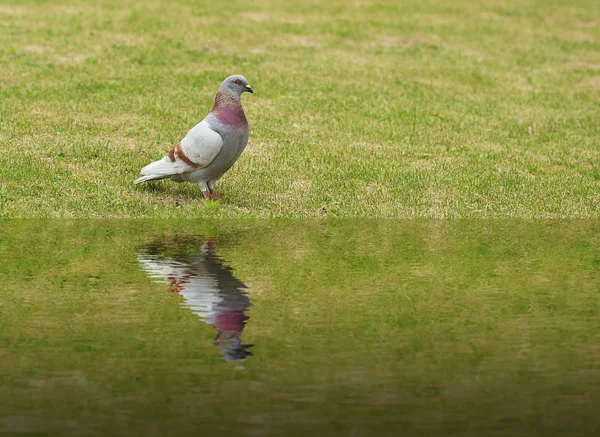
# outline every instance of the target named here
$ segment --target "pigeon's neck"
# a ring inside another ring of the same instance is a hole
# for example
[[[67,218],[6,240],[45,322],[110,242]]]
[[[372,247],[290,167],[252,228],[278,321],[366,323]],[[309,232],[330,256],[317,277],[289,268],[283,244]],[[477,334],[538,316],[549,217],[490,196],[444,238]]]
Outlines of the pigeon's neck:
[[[241,107],[240,96],[234,94],[226,90],[219,89],[215,97],[215,101],[211,112],[219,111],[227,108],[233,106],[237,106]]]
[[[216,95],[214,104],[211,113],[213,113],[219,121],[225,125],[239,128],[247,127],[247,121],[240,101],[240,97],[226,91],[219,90]]]

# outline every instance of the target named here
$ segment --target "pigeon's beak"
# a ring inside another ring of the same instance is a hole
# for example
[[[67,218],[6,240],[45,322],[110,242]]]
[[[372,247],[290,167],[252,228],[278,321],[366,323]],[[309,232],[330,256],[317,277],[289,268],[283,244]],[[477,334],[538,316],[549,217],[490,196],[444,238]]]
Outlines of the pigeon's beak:
[[[252,88],[251,89],[250,85],[245,85],[245,90],[251,93],[253,93],[254,92]]]

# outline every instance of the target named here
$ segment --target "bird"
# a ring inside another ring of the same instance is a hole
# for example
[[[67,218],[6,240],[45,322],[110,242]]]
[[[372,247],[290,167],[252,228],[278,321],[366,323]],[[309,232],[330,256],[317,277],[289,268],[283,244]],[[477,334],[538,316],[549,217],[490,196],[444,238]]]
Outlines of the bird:
[[[206,117],[189,131],[181,141],[176,145],[160,160],[151,163],[142,168],[140,172],[142,176],[133,182],[135,184],[155,180],[170,179],[176,182],[189,182],[198,184],[205,199],[217,200],[214,185],[235,163],[247,145],[250,132],[248,122],[241,104],[241,95],[246,92],[255,93],[244,76],[240,75],[231,75],[224,80],[217,91],[212,109]]]
[[[246,285],[234,275],[234,270],[215,252],[216,242],[210,237],[203,237],[200,244],[195,240],[177,239],[173,242],[161,241],[144,246],[138,250],[138,260],[143,270],[152,280],[167,284],[168,290],[181,296],[183,306],[189,309],[207,324],[212,326],[217,332],[213,343],[220,350],[225,361],[243,361],[254,354],[248,349],[254,345],[242,343],[241,338],[244,328],[249,317],[246,313],[251,305]]]

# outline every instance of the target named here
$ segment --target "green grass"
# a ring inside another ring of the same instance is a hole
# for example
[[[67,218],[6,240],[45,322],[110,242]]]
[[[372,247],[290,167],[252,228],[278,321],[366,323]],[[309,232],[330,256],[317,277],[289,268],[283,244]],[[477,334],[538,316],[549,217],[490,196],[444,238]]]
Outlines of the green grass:
[[[570,1],[438,1],[324,2],[231,1],[225,6],[218,2],[96,1],[38,2],[17,0],[0,5],[0,196],[0,217],[206,217],[327,216],[348,217],[596,217],[600,216],[600,3],[594,0]],[[163,182],[142,186],[131,185],[142,165],[159,158],[208,112],[220,81],[231,73],[244,73],[257,93],[243,97],[252,132],[246,153],[217,186],[222,201],[207,208],[196,185]]]

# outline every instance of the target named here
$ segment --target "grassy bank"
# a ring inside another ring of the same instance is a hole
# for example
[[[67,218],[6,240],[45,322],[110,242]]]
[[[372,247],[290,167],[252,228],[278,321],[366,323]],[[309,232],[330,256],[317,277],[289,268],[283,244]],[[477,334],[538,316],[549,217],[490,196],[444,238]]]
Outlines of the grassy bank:
[[[600,5],[594,1],[465,2],[412,1],[408,2],[251,2],[143,2],[127,1],[15,2],[0,4],[0,31],[5,37],[0,49],[0,217],[121,217],[270,216],[477,217],[598,217],[600,210]],[[243,98],[252,133],[246,153],[217,186],[221,201],[206,206],[196,185],[165,182],[133,187],[132,183],[142,165],[159,158],[207,113],[221,80],[231,73],[244,73],[257,93]]]

